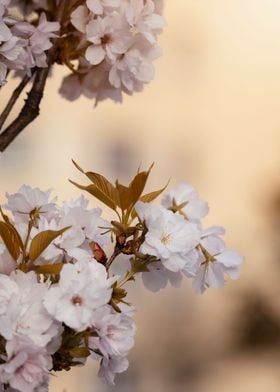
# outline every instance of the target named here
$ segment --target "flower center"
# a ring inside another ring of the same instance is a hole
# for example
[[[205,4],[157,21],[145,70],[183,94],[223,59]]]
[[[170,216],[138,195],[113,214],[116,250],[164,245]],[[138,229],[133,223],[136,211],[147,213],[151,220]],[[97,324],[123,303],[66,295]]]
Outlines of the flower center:
[[[133,35],[137,35],[139,31],[137,27],[134,25],[132,27],[131,25],[130,31],[132,34]]]
[[[81,306],[83,302],[82,297],[81,299],[80,295],[77,294],[73,296],[71,300],[72,304],[76,306]]]
[[[165,245],[170,244],[170,243],[172,239],[172,237],[170,233],[168,234],[163,234],[160,239],[161,242]]]
[[[105,34],[101,39],[101,43],[102,45],[106,45],[112,42],[112,39],[110,35],[109,34]]]

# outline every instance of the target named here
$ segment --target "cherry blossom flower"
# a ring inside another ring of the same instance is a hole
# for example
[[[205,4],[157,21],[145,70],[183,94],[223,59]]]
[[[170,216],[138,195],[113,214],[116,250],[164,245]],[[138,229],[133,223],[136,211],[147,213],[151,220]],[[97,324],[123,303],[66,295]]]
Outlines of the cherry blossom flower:
[[[4,275],[0,275],[0,284],[5,287],[6,295],[5,300],[2,296],[2,307],[6,300],[6,310],[0,314],[0,333],[7,341],[12,340],[17,336],[26,336],[38,346],[45,347],[50,343],[52,339],[58,335],[59,330],[57,326],[57,322],[54,322],[53,318],[48,314],[43,305],[43,299],[48,290],[48,285],[43,283],[38,283],[36,274],[34,272],[24,273],[18,270],[8,277]],[[9,298],[6,298],[8,293]],[[0,296],[1,299],[1,291]]]
[[[127,6],[123,5],[126,18],[134,34],[141,33],[151,44],[155,44],[156,40],[156,35],[161,32],[165,24],[163,17],[156,12],[154,0],[131,0]]]
[[[161,262],[156,262],[149,265],[148,269],[149,271],[142,273],[142,280],[145,287],[149,290],[153,292],[157,292],[160,290],[165,288],[169,282],[173,287],[178,288],[182,281],[183,276],[180,271],[176,272],[171,271],[165,268]]]
[[[31,213],[37,216],[44,216],[48,220],[52,218],[56,213],[56,209],[55,204],[56,199],[50,200],[51,190],[43,191],[38,188],[32,188],[26,185],[23,185],[16,194],[11,194],[6,193],[8,204],[7,202],[6,208],[13,212],[14,217],[17,222],[28,222]]]
[[[120,306],[122,313],[118,313],[109,306],[105,306],[96,310],[93,315],[92,320],[92,325],[97,336],[89,339],[89,345],[92,350],[99,350],[105,358],[120,356],[122,357],[126,356],[134,344],[135,324],[132,318],[133,313],[128,306],[122,305]]]
[[[184,268],[188,260],[183,256],[196,247],[199,241],[200,235],[200,231],[197,225],[186,221],[180,214],[174,214],[170,211],[161,209],[162,213],[156,219],[147,221],[146,223],[148,231],[145,237],[145,241],[140,248],[141,253],[152,255],[157,257],[167,269],[173,272],[177,272],[184,269]],[[141,215],[141,210],[145,209],[145,204],[140,202],[136,203],[136,212]]]
[[[22,392],[33,392],[35,388],[39,386],[45,381],[47,373],[51,369],[52,365],[51,357],[49,356],[44,348],[36,346],[27,338],[22,336],[6,343],[6,348],[7,358],[5,363],[0,366],[0,378],[1,384],[9,384],[14,390]]]
[[[183,274],[189,278],[192,278],[196,276],[197,270],[197,264],[199,255],[196,249],[194,249],[184,255],[185,264],[184,268],[177,272],[174,272],[166,268],[161,261],[151,263],[148,268],[148,271],[142,273],[142,280],[145,287],[152,292],[156,292],[166,287],[169,282],[172,286],[176,288],[180,287],[183,278]]]
[[[47,260],[52,262],[52,263],[61,261],[62,259],[70,260],[73,258],[79,258],[83,255],[92,255],[90,244],[94,242],[99,244],[99,246],[103,246],[109,242],[110,240],[108,235],[103,235],[103,230],[99,227],[106,227],[109,223],[101,218],[102,210],[99,208],[89,210],[77,204],[72,206],[64,204],[63,208],[57,212],[56,218],[49,221],[43,216],[39,219],[37,229],[34,228],[31,233],[31,239],[35,237],[40,231],[52,230],[56,231],[61,229],[68,228],[64,233],[56,238],[45,250],[41,255],[40,259],[36,260],[36,264],[43,264]],[[86,201],[80,200],[85,205]],[[25,226],[25,233],[27,230],[27,226]]]
[[[117,57],[125,53],[128,47],[130,39],[130,32],[125,32],[122,26],[122,21],[117,13],[113,13],[103,18],[99,17],[90,21],[87,26],[86,29],[88,40],[94,44],[88,47],[85,54],[86,59],[93,65],[96,65],[103,61],[106,56],[112,61],[116,60]]]
[[[201,294],[209,287],[218,288],[224,286],[225,282],[224,274],[227,274],[230,278],[235,280],[239,278],[239,267],[243,262],[244,258],[236,252],[231,250],[226,249],[223,241],[219,236],[224,230],[219,227],[214,227],[207,230],[203,233],[201,242],[199,246],[199,251],[200,255],[198,263],[198,269],[193,282],[193,287],[195,291]]]
[[[25,63],[25,67],[27,74],[35,66],[43,68],[47,66],[47,57],[45,52],[52,47],[52,43],[50,39],[55,37],[54,32],[58,31],[60,27],[59,23],[55,22],[49,22],[47,21],[45,13],[41,13],[38,25],[36,27],[27,22],[20,22],[14,25],[12,29],[13,34],[20,37],[24,40],[24,45],[25,51],[22,59]]]
[[[110,223],[101,218],[102,212],[101,208],[90,209],[86,209],[82,206],[75,206],[71,207],[66,205],[63,212],[64,215],[61,221],[60,225],[65,227],[68,226],[79,227],[84,234],[84,238],[89,241],[93,241],[98,242],[101,246],[109,242],[109,237],[102,234],[104,230],[100,229],[102,227],[107,227]]]
[[[122,357],[118,356],[117,357],[113,357],[107,358],[105,357],[101,360],[100,369],[98,373],[98,376],[110,385],[115,385],[114,381],[116,373],[117,374],[118,374],[122,373],[128,369],[129,363],[126,357]]]
[[[199,199],[197,191],[190,185],[186,183],[181,183],[174,189],[163,195],[162,203],[166,208],[171,209],[178,211],[182,214],[189,220],[194,221],[198,221],[207,215],[209,209],[207,203]]]
[[[104,9],[108,8],[111,9],[115,8],[119,6],[121,0],[87,0],[86,3],[88,7],[94,14],[99,15],[103,14],[104,10]]]
[[[63,96],[70,100],[75,100],[82,94],[91,98],[95,98],[97,102],[107,98],[120,102],[122,98],[122,92],[129,94],[143,89],[144,85],[150,82],[154,77],[154,68],[152,63],[161,53],[157,46],[157,36],[162,30],[164,23],[160,9],[153,0],[144,1],[140,0],[129,1],[125,0],[87,0],[86,5],[81,5],[74,10],[71,16],[72,24],[80,34],[80,46],[86,48],[84,56],[80,56],[78,69],[81,72],[77,75],[73,74],[65,78],[60,91]],[[89,44],[85,46],[85,39]],[[86,65],[85,59],[89,62]],[[97,65],[99,69],[95,70]]]
[[[66,264],[61,271],[59,283],[52,286],[46,294],[44,300],[44,304],[49,313],[57,320],[63,322],[70,327],[78,331],[82,331],[91,325],[93,311],[106,304],[110,299],[112,291],[111,287],[116,278],[107,279],[106,269],[100,264],[96,262],[81,261],[75,264]]]

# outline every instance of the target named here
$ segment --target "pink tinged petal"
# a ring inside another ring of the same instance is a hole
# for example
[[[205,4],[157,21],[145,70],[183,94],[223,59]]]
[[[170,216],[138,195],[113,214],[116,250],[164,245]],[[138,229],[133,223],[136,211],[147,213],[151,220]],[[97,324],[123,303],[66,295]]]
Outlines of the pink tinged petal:
[[[12,36],[12,34],[10,30],[6,25],[4,22],[0,21],[0,41],[5,41],[9,40]]]
[[[206,273],[206,269],[205,266],[201,266],[199,269],[197,274],[193,282],[192,286],[196,293],[201,294],[208,288],[208,285],[205,280]]]
[[[207,203],[203,201],[198,199],[193,199],[195,200],[190,200],[190,201],[187,205],[183,210],[185,212],[189,219],[198,219],[198,220],[206,216],[209,210],[209,207]]]
[[[150,268],[149,272],[145,272],[142,274],[142,278],[144,286],[149,290],[153,292],[157,292],[162,289],[166,287],[168,280],[166,276],[162,274],[162,272],[153,267],[154,268]]]
[[[164,194],[162,200],[162,205],[163,205],[167,208],[173,207],[172,206],[173,202],[173,198],[178,206],[179,205],[185,202],[188,202],[190,199],[197,198],[197,193],[193,187],[190,184],[186,183],[180,183],[179,185],[167,193]]]
[[[220,264],[215,263],[211,263],[207,266],[206,273],[206,280],[209,286],[213,287],[214,288],[219,288],[223,287],[225,282],[224,279],[223,271],[219,265]]]
[[[103,7],[100,0],[87,0],[86,5],[87,3],[88,8],[94,13],[98,15],[101,15],[103,12]]]
[[[238,280],[240,277],[240,272],[238,268],[236,267],[237,268],[231,267],[233,268],[227,268],[225,269],[225,273],[227,273],[232,280]]]
[[[147,245],[154,249],[153,255],[157,256],[161,258],[168,258],[170,255],[170,253],[166,246],[162,243],[162,241],[148,232],[145,238],[145,241]]]
[[[224,241],[220,238],[215,236],[208,236],[210,237],[203,238],[201,241],[201,245],[212,255],[216,255],[224,251],[225,245]]]
[[[162,259],[161,261],[165,268],[173,272],[177,272],[183,270],[185,266],[186,262],[186,261],[182,256],[173,254],[172,255],[169,259]]]
[[[203,231],[202,235],[203,237],[212,236],[221,236],[225,234],[225,229],[223,227],[219,226],[212,226],[204,230]]]
[[[158,254],[157,250],[145,242],[145,243],[142,244],[140,250],[141,253],[155,256],[156,256],[157,258]]]
[[[110,71],[109,76],[109,80],[110,84],[116,88],[120,88],[121,86],[121,79],[120,77],[116,66],[113,66]]]
[[[148,41],[152,44],[155,44],[156,42],[156,38],[153,33],[149,32],[150,31],[146,32],[145,31],[141,33],[143,34],[143,35],[147,40]]]
[[[165,273],[167,276],[171,285],[175,288],[179,288],[181,284],[183,277],[181,273],[179,272],[174,272],[176,273],[169,271],[165,271]]]
[[[61,86],[59,92],[62,96],[70,101],[74,101],[80,97],[82,93],[82,86],[78,75],[72,74],[64,78]]]
[[[6,372],[11,374],[15,373],[17,369],[21,367],[25,363],[28,358],[28,357],[27,353],[21,352],[19,354],[6,365],[5,366],[5,370]]]
[[[57,303],[61,296],[61,293],[59,287],[52,287],[52,289],[47,292],[44,299],[44,305],[47,311],[52,315],[56,313]]]
[[[71,15],[71,22],[74,27],[78,30],[83,33],[86,33],[86,25],[89,13],[88,14],[88,10],[86,6],[79,6]]]
[[[103,2],[104,6],[109,7],[113,7],[111,8],[118,7],[120,4],[120,0],[103,0]]]
[[[237,267],[241,265],[242,264],[244,260],[243,256],[234,251],[228,250],[227,250],[215,257],[218,262],[222,263],[225,267],[229,267],[229,268],[233,267]]]
[[[7,205],[8,209],[10,204],[12,206],[11,210],[16,212],[25,213],[30,213],[32,210],[32,208],[26,199],[22,194],[18,193],[11,195],[6,194],[6,196],[8,200],[8,207]]]
[[[106,53],[102,47],[102,46],[99,45],[97,46],[92,45],[88,47],[85,54],[86,59],[93,65],[95,65],[99,64],[104,60]]]
[[[165,22],[163,17],[155,13],[150,15],[145,18],[145,23],[152,29],[161,30],[165,26]]]
[[[148,83],[149,82],[154,78],[155,72],[153,65],[151,63],[143,62],[140,66],[138,71],[136,75],[135,75],[138,80],[144,83]]]
[[[195,250],[193,250],[188,253],[188,254],[184,256],[186,260],[186,263],[184,267],[183,272],[186,276],[191,278],[195,276],[197,272],[198,266],[197,268],[197,263],[199,259],[199,253]]]

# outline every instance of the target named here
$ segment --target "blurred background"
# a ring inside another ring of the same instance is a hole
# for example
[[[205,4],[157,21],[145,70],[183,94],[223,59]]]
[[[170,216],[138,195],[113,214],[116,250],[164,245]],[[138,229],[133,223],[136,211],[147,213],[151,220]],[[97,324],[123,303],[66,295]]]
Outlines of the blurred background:
[[[128,180],[135,172],[140,162],[145,169],[155,160],[156,164],[150,180],[150,190],[160,187],[171,177],[171,186],[185,179],[199,189],[201,197],[209,202],[211,209],[204,225],[219,224],[227,228],[226,240],[229,246],[245,255],[246,259],[239,282],[231,282],[222,290],[210,290],[201,297],[193,293],[187,279],[180,289],[168,288],[155,295],[144,289],[140,282],[130,288],[130,298],[137,309],[136,319],[138,328],[135,347],[130,356],[131,366],[125,374],[117,378],[116,392],[182,392],[249,392],[279,392],[280,384],[280,118],[280,2],[276,0],[213,0],[209,1],[177,0],[166,2],[165,16],[168,24],[160,40],[165,54],[156,63],[156,78],[141,94],[125,98],[123,105],[106,102],[94,109],[92,101],[81,99],[75,103],[64,101],[57,93],[63,72],[58,66],[48,86],[40,118],[25,131],[0,158],[1,203],[4,199],[5,191],[14,192],[24,183],[44,189],[52,187],[61,200],[78,196],[80,192],[67,182],[67,178],[78,179],[78,173],[71,163],[72,157],[84,168],[99,172],[112,179]],[[91,392],[106,392],[110,390],[96,380],[97,365],[91,362],[87,367],[53,376],[51,392]],[[13,85],[9,85],[1,93],[0,102],[2,107]]]

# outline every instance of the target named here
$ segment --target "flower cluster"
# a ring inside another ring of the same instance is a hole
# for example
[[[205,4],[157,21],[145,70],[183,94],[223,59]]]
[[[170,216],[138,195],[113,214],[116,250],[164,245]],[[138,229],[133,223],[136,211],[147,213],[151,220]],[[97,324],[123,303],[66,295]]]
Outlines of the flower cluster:
[[[0,115],[0,151],[3,152],[19,133],[39,115],[41,102],[48,78],[55,64],[65,66],[71,73],[63,78],[59,92],[64,98],[73,101],[83,95],[95,101],[95,106],[100,101],[107,99],[122,102],[123,93],[131,95],[135,92],[140,92],[154,77],[154,67],[153,62],[161,53],[157,43],[159,35],[164,27],[163,10],[163,0],[18,0],[0,0],[0,90],[7,82],[8,78],[20,76],[20,81]],[[5,129],[3,128],[20,96],[28,88],[28,95],[18,115]]]
[[[78,71],[65,78],[61,90],[61,94],[72,101],[82,94],[89,97],[93,97],[98,101],[109,98],[120,102],[122,98],[122,92],[129,94],[143,89],[144,84],[148,83],[154,78],[154,69],[152,61],[159,56],[160,51],[156,44],[158,35],[164,26],[164,22],[160,12],[158,1],[154,0],[87,0],[85,5],[81,5],[72,13],[71,18],[72,23],[79,33],[77,34],[78,44],[80,48],[87,47],[81,51],[82,55],[78,59]]]
[[[9,10],[10,0],[0,0],[0,86],[5,84],[8,71],[14,70],[19,72],[23,75],[31,75],[32,71],[35,67],[47,67],[47,57],[46,53],[52,46],[51,39],[55,37],[55,33],[59,31],[59,23],[47,21],[46,14],[42,12],[35,24],[24,20],[19,20],[10,14]],[[25,7],[21,4],[23,8]]]
[[[154,68],[152,62],[161,54],[157,44],[157,37],[164,25],[164,21],[161,15],[162,11],[162,5],[160,0],[92,0],[63,2],[59,0],[48,2],[44,0],[36,1],[0,0],[0,85],[5,84],[8,71],[13,70],[20,71],[22,75],[31,73],[34,68],[43,68],[48,66],[47,51],[55,44],[56,51],[49,61],[55,63],[64,64],[72,70],[71,74],[64,79],[60,91],[65,98],[73,100],[83,94],[98,101],[109,98],[119,102],[122,98],[122,92],[129,94],[143,89],[144,84],[148,83],[154,78]]]
[[[114,211],[119,219],[108,222],[101,217],[101,208],[88,208],[88,202],[83,196],[59,206],[56,199],[51,199],[51,192],[23,185],[16,194],[7,194],[7,203],[4,207],[6,212],[1,209],[0,234],[2,241],[0,245],[0,381],[4,390],[27,392],[44,390],[51,372],[63,370],[83,364],[89,356],[100,362],[99,376],[110,384],[114,384],[115,374],[125,371],[128,366],[128,353],[134,344],[135,324],[133,319],[134,309],[125,300],[127,293],[124,286],[141,273],[145,285],[153,291],[157,291],[169,282],[177,287],[184,275],[193,279],[193,288],[201,294],[207,287],[221,287],[224,283],[224,273],[236,280],[242,259],[237,253],[227,250],[220,236],[224,230],[218,227],[202,230],[200,220],[208,211],[208,205],[200,200],[195,190],[187,184],[182,184],[173,190],[164,194],[161,207],[150,203],[166,189],[142,195],[150,171],[138,172],[128,187],[119,183],[111,184],[105,177],[93,172],[85,172],[75,164],[92,182],[87,186],[74,184],[94,196]],[[130,266],[125,274],[115,275],[111,268],[121,254],[130,257]]]
[[[182,279],[182,274],[193,279],[193,287],[196,292],[202,294],[208,287],[219,288],[225,284],[224,273],[228,274],[233,279],[239,279],[239,267],[244,259],[236,252],[226,249],[224,241],[219,237],[226,232],[222,227],[217,226],[202,230],[200,221],[208,212],[208,204],[200,200],[195,189],[188,184],[183,183],[164,195],[161,206],[152,206],[148,203],[138,202],[136,208],[139,218],[145,224],[147,231],[144,242],[139,249],[142,253],[156,256],[158,261],[150,266],[150,274],[143,274],[143,282],[146,287],[154,291],[164,288],[169,281],[173,286],[178,287]]]

